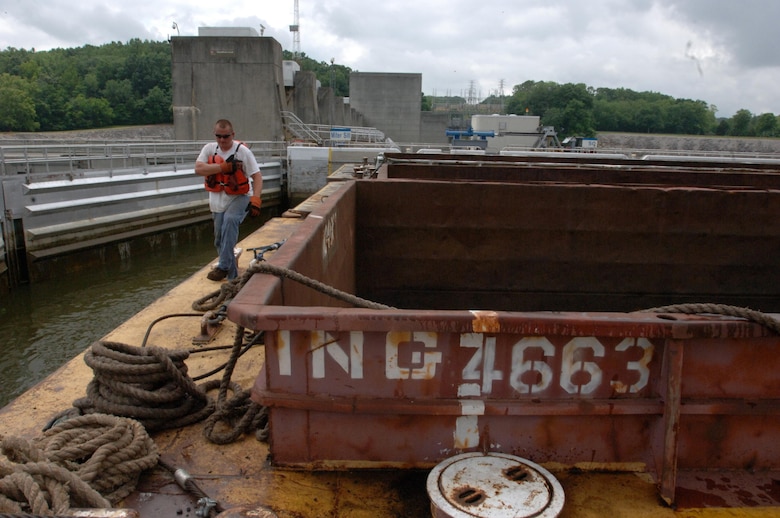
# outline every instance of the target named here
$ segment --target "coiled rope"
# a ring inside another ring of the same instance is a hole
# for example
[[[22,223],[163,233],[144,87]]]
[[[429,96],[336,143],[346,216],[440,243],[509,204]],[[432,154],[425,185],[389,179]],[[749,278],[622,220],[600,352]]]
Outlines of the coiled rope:
[[[238,327],[236,338],[230,358],[225,367],[215,411],[207,418],[203,434],[210,440],[218,444],[224,444],[234,441],[242,434],[254,429],[258,430],[257,436],[258,440],[268,440],[268,422],[267,409],[249,399],[250,393],[231,383],[230,379],[237,359],[244,331],[244,327]],[[193,302],[192,308],[197,311],[210,311],[226,305],[245,285],[252,276],[257,273],[271,274],[297,282],[337,299],[359,307],[373,309],[393,309],[389,306],[370,301],[342,291],[287,268],[270,264],[265,261],[256,261],[240,276],[221,285],[219,289]],[[234,423],[232,429],[224,430],[217,430],[217,424],[221,421],[228,421]],[[229,386],[234,395],[229,401],[226,396]]]
[[[198,385],[187,374],[187,367],[184,361],[191,354],[187,351],[171,351],[157,347],[136,347],[117,342],[101,341],[94,343],[84,356],[85,361],[93,370],[94,376],[88,385],[86,396],[74,401],[73,408],[57,415],[51,423],[57,423],[73,416],[100,413],[136,419],[149,431],[183,427],[205,420],[204,436],[216,444],[226,444],[235,440],[245,433],[258,429],[258,440],[267,440],[267,413],[264,408],[250,401],[250,392],[230,380],[239,356],[257,343],[263,334],[256,334],[251,342],[243,345],[244,329],[239,327],[221,380],[212,380]],[[209,396],[208,392],[219,389],[217,400]]]
[[[29,513],[46,516],[67,512],[72,507],[109,508],[135,490],[141,472],[158,464],[158,455],[156,446],[141,424],[135,420],[103,414],[92,414],[72,418],[57,424],[32,441],[15,437],[4,437],[0,445],[4,456],[0,461],[0,512]]]
[[[729,305],[708,303],[689,303],[687,304],[680,304],[657,307],[648,309],[643,311],[658,313],[706,314],[722,315],[742,318],[762,325],[780,335],[780,321],[762,312],[747,308]]]
[[[251,343],[243,349],[244,327],[239,327],[221,380],[197,385],[187,374],[188,351],[173,351],[151,346],[137,347],[110,341],[96,341],[85,354],[85,363],[93,369],[94,377],[87,387],[87,396],[74,401],[72,409],[58,415],[46,428],[42,438],[32,443],[16,438],[3,438],[2,449],[6,459],[0,459],[0,512],[29,513],[48,516],[65,512],[72,506],[106,508],[133,492],[141,472],[158,464],[157,449],[146,431],[186,426],[205,419],[204,437],[218,444],[228,444],[252,429],[258,430],[258,440],[268,439],[268,418],[266,408],[250,400],[250,393],[231,380],[237,360],[263,333],[257,333]],[[221,286],[219,290],[193,303],[193,309],[200,311],[213,310],[234,297],[255,273],[267,273],[295,281],[358,307],[385,309],[389,307],[348,294],[288,269],[260,261],[254,263],[242,276]],[[219,391],[215,402],[206,394],[217,387]]]
[[[259,333],[244,349],[244,327],[239,327],[221,381],[213,380],[198,386],[187,374],[188,351],[173,351],[157,347],[136,347],[112,341],[96,341],[85,354],[85,363],[93,369],[94,377],[87,387],[86,396],[75,401],[71,410],[59,414],[44,432],[45,441],[34,445],[19,439],[4,439],[3,450],[9,460],[0,462],[0,512],[48,514],[65,512],[74,502],[86,507],[108,507],[133,491],[141,471],[158,464],[157,450],[145,431],[187,426],[205,419],[204,437],[218,444],[228,444],[250,430],[258,430],[258,440],[268,439],[268,418],[266,408],[250,400],[250,393],[231,380],[237,359],[263,334]],[[200,311],[215,309],[234,297],[254,273],[266,273],[290,279],[358,307],[386,310],[390,307],[348,294],[290,270],[261,261],[255,263],[238,279],[223,284],[219,290],[193,303],[193,309]],[[85,461],[83,448],[96,448],[92,453],[95,460]],[[124,424],[124,428],[105,429],[109,420]],[[206,393],[219,388],[216,402]]]
[[[157,347],[135,347],[117,342],[100,341],[93,344],[85,354],[84,361],[93,369],[94,377],[87,387],[87,396],[72,403],[83,414],[102,413],[138,419],[148,431],[187,426],[203,420],[214,411],[214,403],[208,397],[203,389],[195,384],[187,375],[187,367],[183,360],[189,357],[189,351],[172,351]]]

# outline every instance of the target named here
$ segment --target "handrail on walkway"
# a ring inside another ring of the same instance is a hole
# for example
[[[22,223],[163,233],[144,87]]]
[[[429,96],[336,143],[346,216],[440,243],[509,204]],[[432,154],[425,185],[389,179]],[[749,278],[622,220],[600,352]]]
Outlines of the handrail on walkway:
[[[27,184],[42,179],[50,180],[53,175],[79,175],[89,170],[98,170],[110,172],[134,168],[146,171],[161,165],[170,166],[175,170],[183,166],[191,168],[205,141],[125,142],[77,143],[52,142],[33,144],[0,143],[0,177],[22,175],[26,175]],[[286,143],[277,141],[247,141],[243,143],[253,151],[259,162],[272,161],[283,161],[286,156]]]

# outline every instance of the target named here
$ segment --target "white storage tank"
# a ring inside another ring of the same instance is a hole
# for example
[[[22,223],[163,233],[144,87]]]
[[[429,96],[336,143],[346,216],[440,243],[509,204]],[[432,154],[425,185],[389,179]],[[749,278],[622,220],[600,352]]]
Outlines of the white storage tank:
[[[537,134],[540,123],[540,116],[505,115],[472,115],[471,125],[474,131],[494,131],[496,135],[513,134],[528,134],[530,133]]]
[[[540,146],[540,142],[544,141],[544,137],[540,127],[540,116],[505,115],[473,115],[471,121],[472,129],[476,132],[493,132],[495,136],[487,139],[487,152],[497,153],[502,149],[509,147],[534,148]]]

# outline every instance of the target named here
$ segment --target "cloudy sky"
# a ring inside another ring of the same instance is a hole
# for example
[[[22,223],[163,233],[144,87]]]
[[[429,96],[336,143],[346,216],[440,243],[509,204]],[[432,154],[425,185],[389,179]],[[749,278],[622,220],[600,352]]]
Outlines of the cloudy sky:
[[[482,98],[501,91],[511,95],[512,87],[528,80],[658,92],[678,98],[701,100],[717,107],[717,116],[729,117],[742,108],[758,115],[764,113],[780,114],[780,2],[773,0],[563,0],[552,2],[527,0],[298,0],[300,50],[313,60],[343,64],[355,71],[421,73],[424,94],[468,96],[470,91]],[[295,0],[233,0],[227,3],[199,0],[137,0],[113,3],[103,0],[0,0],[0,48],[47,50],[138,39],[161,41],[173,36],[196,36],[200,27],[247,26],[277,39],[285,50],[294,50],[290,26],[295,18]]]

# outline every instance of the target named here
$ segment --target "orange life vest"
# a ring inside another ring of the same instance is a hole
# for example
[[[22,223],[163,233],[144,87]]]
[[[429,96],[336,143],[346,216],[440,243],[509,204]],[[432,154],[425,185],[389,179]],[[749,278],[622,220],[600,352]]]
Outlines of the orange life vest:
[[[219,192],[223,191],[229,195],[237,195],[249,193],[249,181],[243,170],[238,169],[233,173],[226,174],[224,173],[219,173],[205,177],[204,181],[206,190],[213,192]],[[216,152],[208,158],[208,163],[222,163],[226,161]],[[229,162],[235,160],[235,153],[226,159]],[[236,150],[237,152],[242,143],[238,143]]]

